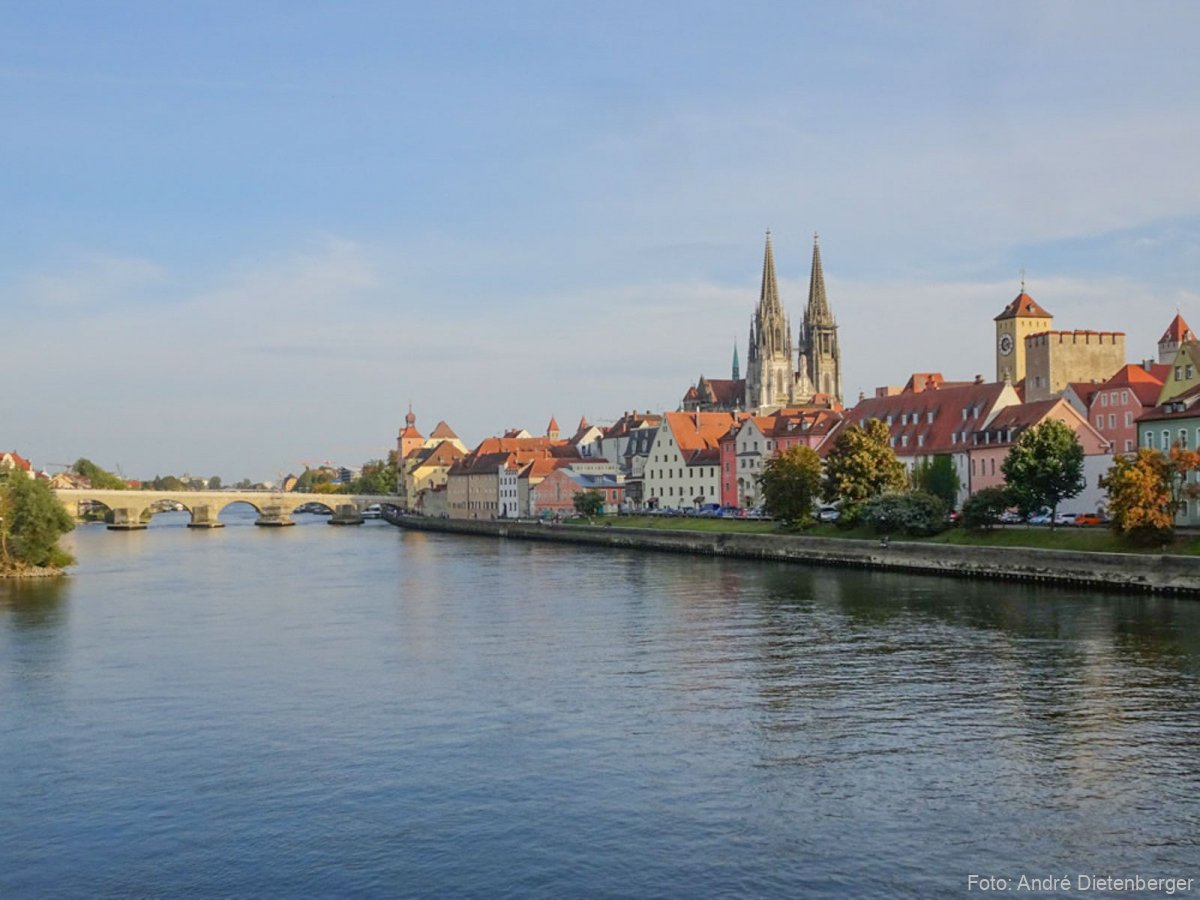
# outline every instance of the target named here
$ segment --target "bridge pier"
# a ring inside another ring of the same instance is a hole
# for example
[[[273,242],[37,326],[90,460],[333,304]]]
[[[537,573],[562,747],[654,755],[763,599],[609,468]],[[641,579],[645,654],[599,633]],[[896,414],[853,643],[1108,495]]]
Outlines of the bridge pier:
[[[327,522],[331,525],[360,525],[364,523],[364,518],[356,505],[352,504],[342,504],[336,506],[333,514]]]
[[[191,511],[191,519],[186,527],[209,529],[226,527],[219,519],[220,508],[214,505],[194,505]]]
[[[113,522],[107,525],[107,530],[129,531],[146,529],[148,524],[141,519],[143,509],[135,507],[113,507]]]
[[[290,509],[282,505],[263,505],[255,525],[269,527],[278,527],[295,526],[295,521],[291,518]]]

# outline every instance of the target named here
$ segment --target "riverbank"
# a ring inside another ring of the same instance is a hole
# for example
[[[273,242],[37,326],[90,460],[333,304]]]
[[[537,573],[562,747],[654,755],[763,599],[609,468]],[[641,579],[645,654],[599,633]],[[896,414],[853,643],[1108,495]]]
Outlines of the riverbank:
[[[7,579],[21,579],[44,578],[64,576],[68,573],[63,569],[45,567],[22,566],[5,568],[0,567],[0,580]]]
[[[1074,550],[944,544],[902,540],[861,539],[754,532],[706,531],[616,527],[606,523],[592,526],[574,526],[397,516],[388,519],[403,528],[470,535],[691,554],[723,556],[961,577],[1092,586],[1113,590],[1200,595],[1200,557],[1157,553],[1085,552]]]

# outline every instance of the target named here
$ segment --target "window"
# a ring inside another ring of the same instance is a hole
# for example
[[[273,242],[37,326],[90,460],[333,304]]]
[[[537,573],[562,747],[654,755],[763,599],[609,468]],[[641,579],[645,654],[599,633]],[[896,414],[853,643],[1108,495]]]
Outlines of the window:
[[[893,419],[892,415],[888,415],[885,420],[885,424],[890,427],[893,423]]]
[[[1103,392],[1100,396],[1101,406],[1108,406],[1108,394]]]
[[[1191,379],[1193,375],[1193,367],[1190,363],[1185,366],[1185,379]]]
[[[1097,415],[1096,420],[1096,428],[1103,428],[1104,423],[1104,419],[1103,415]]]
[[[1184,427],[1179,430],[1179,444],[1182,449],[1187,449],[1188,445],[1188,438],[1187,431]]]
[[[924,434],[920,434],[922,435],[918,435],[918,446],[923,448],[925,438]]]
[[[971,459],[971,473],[973,477],[976,473],[976,460],[973,456]]]
[[[1129,403],[1129,390],[1121,390],[1121,402],[1123,405]]]
[[[1146,448],[1154,449],[1154,434],[1150,431],[1146,431],[1144,435],[1144,444]]]
[[[990,475],[996,475],[996,461],[994,456],[990,462]]]
[[[1181,377],[1182,367],[1180,366],[1174,366],[1174,381],[1180,381]]]
[[[1179,516],[1186,520],[1189,515],[1189,502],[1186,500],[1182,500],[1180,505]]]
[[[908,447],[909,439],[908,435],[903,435],[901,441],[902,439],[902,447]]]
[[[1124,423],[1127,428],[1133,425],[1133,412],[1127,411],[1125,415]]]
[[[1108,417],[1108,422],[1109,428],[1116,428],[1116,416],[1114,413],[1110,413]]]
[[[1126,439],[1124,443],[1124,448],[1125,452],[1132,452],[1133,448],[1133,441],[1130,439]]]
[[[1170,436],[1169,431],[1163,429],[1162,434],[1162,448],[1161,448],[1164,452],[1170,449]]]

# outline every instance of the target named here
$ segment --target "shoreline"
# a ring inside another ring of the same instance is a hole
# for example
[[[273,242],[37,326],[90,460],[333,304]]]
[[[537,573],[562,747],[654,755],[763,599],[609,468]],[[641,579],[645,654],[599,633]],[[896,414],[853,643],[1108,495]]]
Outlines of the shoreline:
[[[792,535],[627,528],[611,525],[571,526],[485,520],[436,519],[408,515],[388,517],[388,521],[401,528],[487,537],[751,559],[957,577],[1089,586],[1125,592],[1200,596],[1200,557],[1159,554],[1143,554],[936,544],[898,540],[872,540]]]

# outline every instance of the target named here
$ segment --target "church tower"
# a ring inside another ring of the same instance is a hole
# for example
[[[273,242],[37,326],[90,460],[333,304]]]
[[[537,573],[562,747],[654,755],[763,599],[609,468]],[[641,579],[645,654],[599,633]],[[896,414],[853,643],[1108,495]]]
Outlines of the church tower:
[[[751,327],[747,367],[746,392],[746,407],[756,409],[786,406],[794,399],[794,379],[792,369],[792,344],[790,326],[781,304],[776,279],[770,232],[767,231],[760,299]]]
[[[1029,335],[1051,330],[1053,316],[1041,307],[1025,291],[1024,280],[1022,280],[1021,291],[994,320],[996,332],[996,382],[1007,381],[1015,385],[1025,379],[1026,372],[1025,339]]]
[[[818,236],[814,234],[814,241],[809,296],[799,341],[797,376],[806,397],[814,393],[824,394],[835,404],[840,405],[842,401],[842,385],[841,360],[837,334],[838,327],[829,307],[826,295]]]

